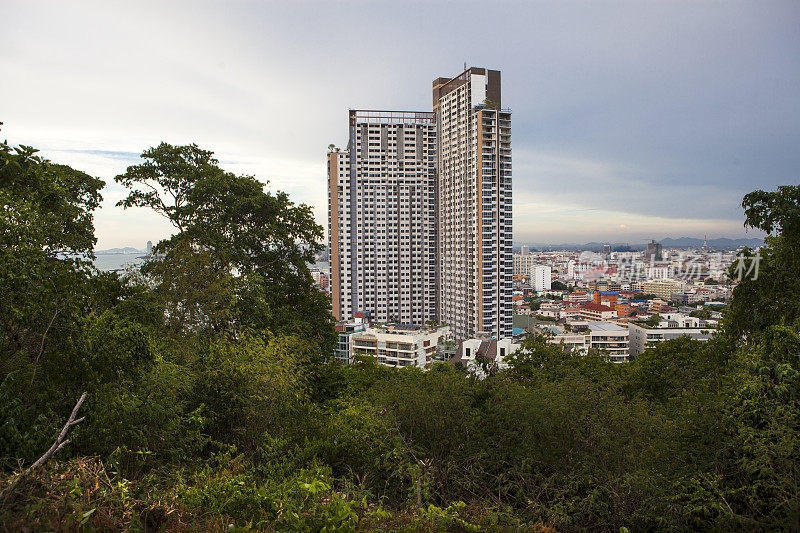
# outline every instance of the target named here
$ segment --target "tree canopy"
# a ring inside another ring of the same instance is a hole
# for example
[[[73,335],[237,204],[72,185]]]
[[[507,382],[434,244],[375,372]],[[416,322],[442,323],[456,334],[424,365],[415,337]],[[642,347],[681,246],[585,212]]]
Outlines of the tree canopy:
[[[602,351],[581,357],[534,335],[507,359],[508,369],[485,359],[480,375],[440,361],[426,369],[385,367],[366,357],[346,366],[328,360],[334,336],[327,298],[312,285],[307,266],[323,235],[307,206],[293,204],[285,194],[268,192],[258,179],[226,172],[206,149],[162,144],[143,153],[143,161],[115,179],[130,190],[121,205],[147,207],[171,220],[177,233],[157,244],[153,258],[124,275],[100,273],[89,264],[94,244],[93,212],[99,203],[103,182],[79,171],[40,159],[32,148],[1,146],[0,159],[0,415],[0,522],[7,530],[200,531],[513,531],[796,530],[800,511],[800,355],[797,187],[745,196],[747,224],[772,233],[762,248],[759,277],[745,277],[735,288],[722,333],[705,343],[685,338],[662,342],[626,364],[611,363]],[[52,444],[78,399],[86,391],[82,422],[69,435],[70,442],[40,469],[23,474]]]

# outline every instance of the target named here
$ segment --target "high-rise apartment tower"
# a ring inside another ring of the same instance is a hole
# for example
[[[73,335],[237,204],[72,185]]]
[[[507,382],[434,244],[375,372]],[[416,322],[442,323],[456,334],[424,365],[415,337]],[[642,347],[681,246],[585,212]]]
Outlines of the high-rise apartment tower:
[[[333,311],[337,319],[349,319],[362,311],[375,320],[420,325],[435,318],[447,324],[458,340],[485,334],[498,339],[512,337],[512,280],[511,113],[501,108],[500,72],[472,67],[453,78],[437,78],[433,85],[433,112],[369,111],[350,111],[348,150],[332,149],[328,155],[329,203],[329,241]]]
[[[451,326],[454,336],[463,339],[479,335],[487,335],[498,339],[512,337],[512,285],[513,271],[512,238],[511,112],[501,108],[501,79],[499,71],[473,67],[452,78],[437,78],[433,83],[433,109],[436,116],[438,147],[436,163],[437,179],[437,272],[438,290],[437,307],[439,320]]]
[[[436,136],[435,115],[429,112],[351,110],[349,114],[349,141],[346,151],[330,150],[328,154],[329,236],[333,314],[339,320],[351,319],[359,312],[367,313],[375,321],[419,325],[435,318],[436,309],[435,234],[435,168]]]

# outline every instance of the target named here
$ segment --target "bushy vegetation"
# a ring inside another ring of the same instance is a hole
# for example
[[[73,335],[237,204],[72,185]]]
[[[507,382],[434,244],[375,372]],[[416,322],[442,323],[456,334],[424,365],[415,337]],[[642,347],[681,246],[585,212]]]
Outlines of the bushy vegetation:
[[[800,525],[800,328],[798,310],[800,303],[800,200],[796,186],[746,196],[747,224],[771,232],[758,280],[745,279],[737,288],[721,335],[706,343],[680,339],[660,344],[626,365],[615,365],[598,356],[572,357],[537,337],[526,342],[526,351],[512,356],[509,370],[493,370],[482,380],[446,363],[427,369],[387,369],[368,359],[346,367],[327,360],[334,337],[327,299],[313,286],[307,266],[323,235],[308,207],[294,205],[285,195],[267,193],[255,178],[223,172],[209,151],[163,144],[143,153],[143,162],[116,179],[131,191],[123,206],[146,206],[167,217],[177,230],[140,269],[121,275],[96,272],[89,264],[95,240],[92,217],[104,183],[78,171],[37,158],[33,149],[0,147],[0,478],[0,523],[5,530],[330,531],[384,530],[415,531],[797,530]],[[86,417],[69,435],[72,442],[38,470],[20,473],[48,449],[83,391],[89,392],[81,413]]]

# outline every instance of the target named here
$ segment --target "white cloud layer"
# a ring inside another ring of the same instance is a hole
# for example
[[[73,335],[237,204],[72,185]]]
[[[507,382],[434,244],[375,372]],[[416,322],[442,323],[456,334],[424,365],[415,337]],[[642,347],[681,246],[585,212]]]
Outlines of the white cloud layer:
[[[489,9],[484,2],[158,2],[73,2],[0,0],[0,114],[4,139],[40,147],[46,156],[100,176],[109,184],[97,220],[98,248],[136,245],[168,235],[170,226],[153,214],[113,207],[124,193],[112,180],[145,148],[162,142],[195,143],[215,151],[225,167],[269,182],[270,189],[288,191],[296,202],[313,204],[318,222],[326,226],[325,152],[328,144],[347,142],[347,109],[430,109],[430,81],[437,76],[457,74],[463,62],[503,70],[503,103],[514,109],[515,241],[639,240],[667,236],[744,236],[739,201],[749,190],[799,182],[800,155],[800,4],[794,1],[750,2],[498,2]]]

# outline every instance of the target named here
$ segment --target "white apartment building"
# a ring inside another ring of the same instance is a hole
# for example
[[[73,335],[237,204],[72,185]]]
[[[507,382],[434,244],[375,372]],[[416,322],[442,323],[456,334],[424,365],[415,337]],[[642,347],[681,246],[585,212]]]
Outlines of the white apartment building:
[[[438,135],[437,175],[438,197],[438,316],[440,321],[450,325],[456,338],[463,339],[484,335],[500,339],[512,337],[512,295],[513,264],[512,251],[511,112],[501,109],[500,71],[472,67],[453,78],[439,78],[433,81],[433,109],[436,115]]]
[[[629,337],[630,333],[628,329],[612,322],[592,322],[589,327],[590,331],[589,340],[588,339],[590,349],[598,350],[603,352],[609,357],[612,362],[626,362],[630,360],[629,345]]]
[[[647,279],[665,279],[670,278],[671,270],[670,266],[664,265],[659,265],[657,266],[651,266],[647,267]]]
[[[547,291],[551,289],[551,266],[538,264],[531,267],[530,272],[530,282],[533,289],[538,292],[543,291]]]
[[[388,326],[379,326],[368,328],[352,336],[349,359],[351,361],[360,354],[376,357],[378,363],[392,367],[398,367],[415,366],[423,368],[434,360],[438,343],[445,340],[449,337],[450,331],[448,327],[430,328],[408,328]]]
[[[567,275],[569,278],[578,279],[583,278],[587,273],[591,273],[599,267],[594,264],[570,260],[567,264]]]
[[[548,335],[548,342],[562,346],[566,353],[585,355],[591,350],[601,351],[613,362],[626,362],[630,360],[629,345],[629,330],[613,322],[601,321],[571,323],[571,330],[567,332],[564,326],[547,326],[541,329]]]
[[[628,324],[630,332],[630,357],[635,357],[661,342],[686,336],[699,341],[707,341],[712,338],[717,322],[706,322],[694,317],[688,317],[680,318],[671,314],[662,316],[662,318],[672,315],[672,317],[661,321],[657,327],[650,327],[633,321]]]
[[[331,150],[328,154],[328,219],[332,306],[334,316],[340,320],[349,320],[359,312],[366,313],[373,321],[420,325],[436,317],[435,223],[436,204],[435,187],[436,126],[434,113],[424,112],[350,110],[349,115],[349,141],[346,151]]]

